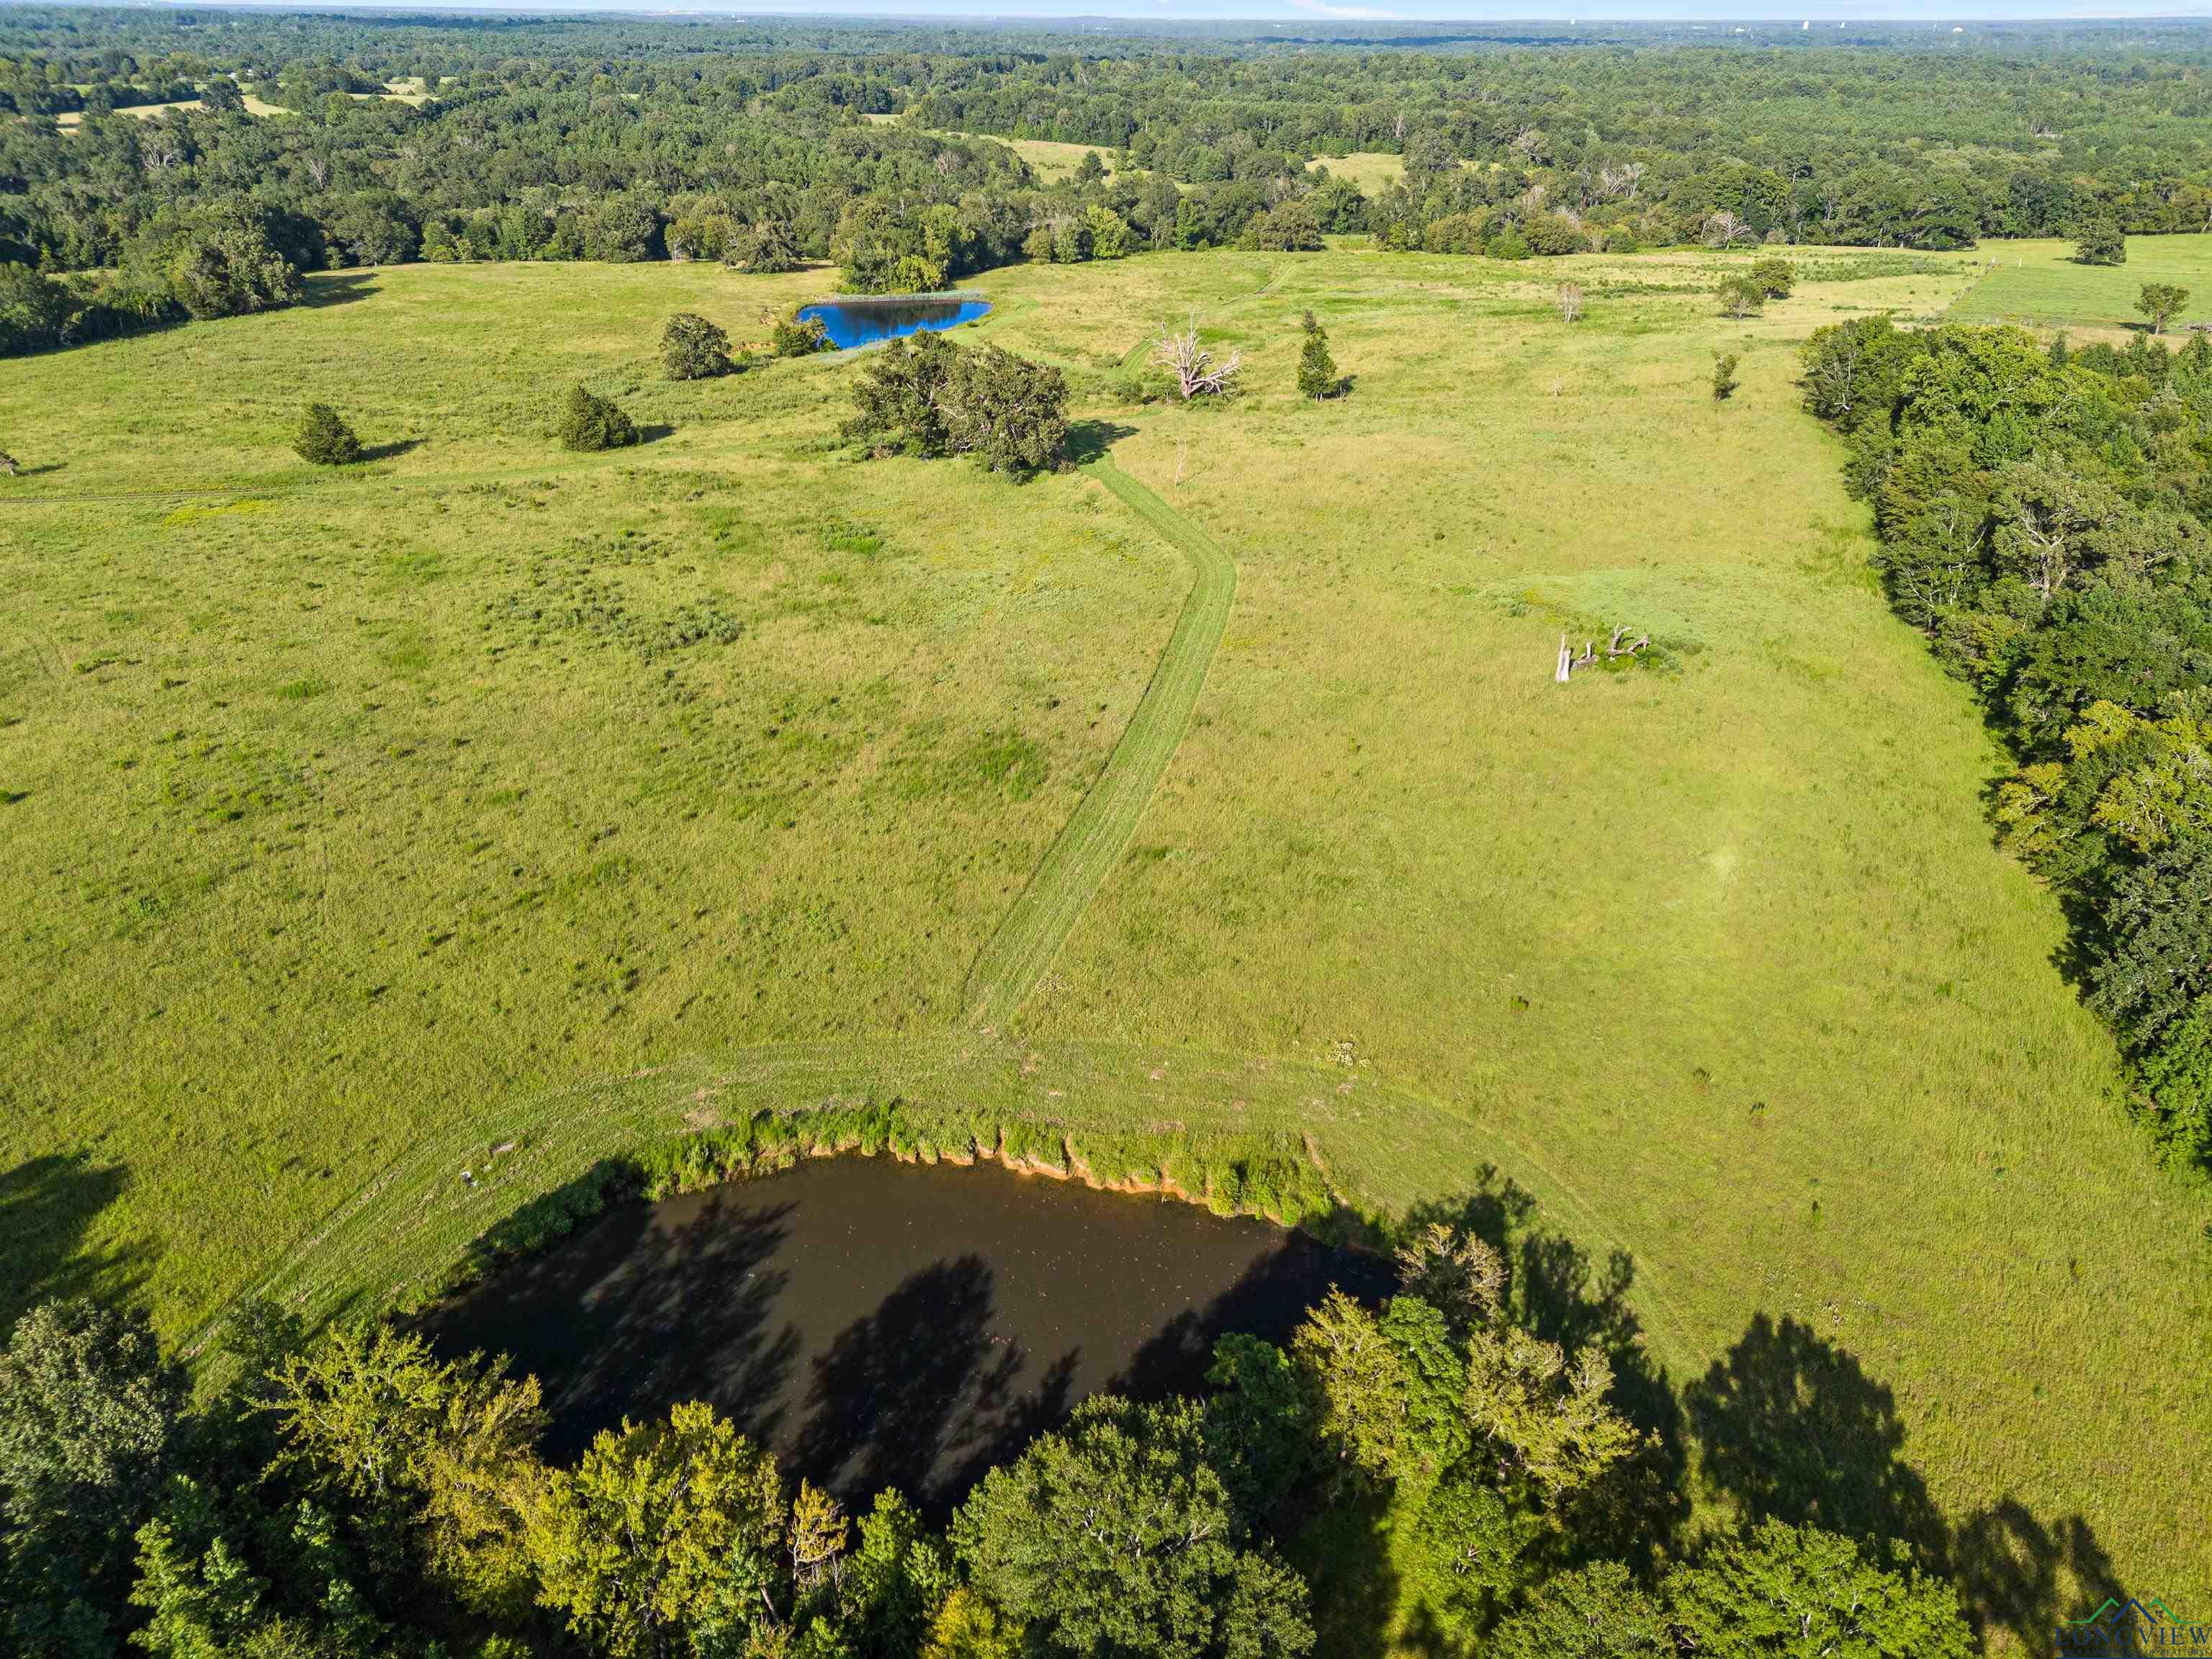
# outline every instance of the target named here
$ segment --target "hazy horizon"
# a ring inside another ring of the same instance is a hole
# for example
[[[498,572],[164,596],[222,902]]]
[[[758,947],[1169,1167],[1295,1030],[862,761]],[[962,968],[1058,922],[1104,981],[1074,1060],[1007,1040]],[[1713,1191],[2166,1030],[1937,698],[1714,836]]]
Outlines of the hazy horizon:
[[[619,13],[672,17],[829,17],[974,22],[1058,21],[1075,24],[1139,21],[1178,22],[1401,22],[1432,25],[1668,25],[1811,33],[1854,24],[1925,25],[1932,33],[2008,24],[2205,21],[2212,17],[2212,0],[2138,5],[2122,0],[2049,0],[2046,4],[2022,6],[2014,0],[1952,0],[1940,7],[1909,0],[1819,0],[1780,14],[1765,3],[1711,4],[1690,8],[1666,0],[1610,0],[1593,9],[1514,0],[1486,4],[1473,0],[1018,0],[978,6],[975,0],[788,0],[775,4],[666,4],[650,0],[374,0],[368,6],[345,6],[340,0],[211,0],[210,3],[259,10],[349,10],[507,13],[523,15]],[[40,0],[0,0],[0,5],[39,3]],[[169,9],[173,0],[157,0],[149,9]]]

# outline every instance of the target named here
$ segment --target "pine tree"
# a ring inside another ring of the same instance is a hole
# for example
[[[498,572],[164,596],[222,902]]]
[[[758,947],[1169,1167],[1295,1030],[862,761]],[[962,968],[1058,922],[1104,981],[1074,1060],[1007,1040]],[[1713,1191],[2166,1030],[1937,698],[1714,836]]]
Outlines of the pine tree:
[[[628,416],[611,400],[598,398],[579,384],[568,393],[558,433],[564,447],[573,451],[591,452],[634,445],[640,441],[640,434]]]
[[[347,465],[362,459],[362,449],[358,438],[336,410],[325,403],[310,403],[305,407],[293,446],[301,459],[318,465]]]
[[[1298,388],[1307,398],[1320,400],[1334,395],[1339,386],[1336,365],[1328,348],[1326,333],[1310,309],[1302,317],[1305,337],[1298,372]]]

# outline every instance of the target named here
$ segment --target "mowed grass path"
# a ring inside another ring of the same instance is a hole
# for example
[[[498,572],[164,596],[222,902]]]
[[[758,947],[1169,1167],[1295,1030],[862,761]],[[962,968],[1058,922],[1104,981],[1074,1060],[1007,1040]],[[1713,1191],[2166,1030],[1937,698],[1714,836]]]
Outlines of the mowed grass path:
[[[1136,514],[1190,561],[1193,581],[1174,633],[1105,768],[1064,827],[971,970],[964,996],[969,1024],[988,1027],[1011,1021],[1042,978],[1085,908],[1121,856],[1188,725],[1229,617],[1235,591],[1235,565],[1203,529],[1103,458],[1086,469]]]
[[[2170,1479],[2212,1450],[2212,1382],[2186,1360],[2212,1340],[2204,1194],[2160,1176],[2120,1118],[2112,1046],[2051,966],[2065,933],[2050,897],[1992,848],[1978,793],[2003,767],[1965,696],[1883,605],[1834,444],[1797,407],[1794,343],[1838,315],[1942,313],[1972,276],[1964,261],[1801,252],[1815,279],[1749,324],[1711,314],[1718,257],[1680,254],[1516,265],[1342,251],[1318,256],[1208,254],[990,273],[984,337],[1068,366],[1082,415],[1124,427],[1115,463],[1236,554],[1236,599],[1194,713],[1128,841],[1005,1037],[968,1026],[962,987],[1125,737],[1191,592],[1184,561],[1095,477],[1012,484],[945,463],[844,464],[830,450],[851,363],[791,363],[708,386],[670,386],[650,359],[660,319],[691,308],[757,337],[760,311],[830,285],[672,267],[410,269],[318,283],[325,305],[11,365],[0,417],[28,465],[0,510],[0,580],[27,598],[0,649],[0,818],[21,876],[0,894],[15,990],[0,1020],[0,1234],[20,1286],[135,1281],[179,1333],[283,1262],[321,1303],[380,1296],[511,1205],[632,1136],[761,1104],[898,1093],[939,1113],[1017,1114],[1093,1136],[1237,1125],[1309,1133],[1348,1192],[1389,1205],[1464,1192],[1500,1167],[1593,1257],[1633,1261],[1630,1299],[1668,1377],[1794,1402],[1794,1434],[1735,1467],[1808,1457],[1919,1488],[1956,1524],[2014,1502],[2014,1540],[2093,1540],[2121,1581],[2180,1606],[2212,1594],[2202,1529]],[[1250,395],[1224,410],[1129,398],[1121,365],[1192,309],[1250,361]],[[544,436],[559,391],[582,377],[668,434],[623,457],[564,458]],[[303,396],[331,397],[396,453],[344,478],[297,465],[282,443]],[[1550,683],[1555,639],[1621,621],[1662,639],[1672,669]],[[1299,313],[1327,325],[1352,396],[1314,406],[1293,391]],[[1743,354],[1744,392],[1715,409],[1705,387],[1717,349]],[[519,1132],[526,1143],[480,1198],[458,1176]],[[1571,275],[1589,295],[1582,325],[1559,322],[1552,287]]]
[[[1972,322],[2009,322],[2044,328],[2068,327],[2114,331],[2148,326],[2136,302],[2144,283],[2169,283],[2190,289],[2191,300],[2168,328],[2177,333],[2191,323],[2212,323],[2212,234],[2129,237],[2126,263],[2117,266],[2086,266],[2072,259],[2073,242],[2052,239],[1988,241],[1962,258],[1984,273],[1950,307],[1953,319]]]

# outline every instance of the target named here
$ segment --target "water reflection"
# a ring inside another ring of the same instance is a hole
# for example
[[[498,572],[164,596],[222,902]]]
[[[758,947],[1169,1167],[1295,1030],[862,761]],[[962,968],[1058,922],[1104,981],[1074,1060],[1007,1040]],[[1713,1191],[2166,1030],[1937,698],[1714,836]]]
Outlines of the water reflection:
[[[924,331],[942,331],[984,316],[993,308],[987,300],[951,296],[893,296],[827,301],[800,307],[800,319],[817,318],[823,322],[830,344],[843,349]]]

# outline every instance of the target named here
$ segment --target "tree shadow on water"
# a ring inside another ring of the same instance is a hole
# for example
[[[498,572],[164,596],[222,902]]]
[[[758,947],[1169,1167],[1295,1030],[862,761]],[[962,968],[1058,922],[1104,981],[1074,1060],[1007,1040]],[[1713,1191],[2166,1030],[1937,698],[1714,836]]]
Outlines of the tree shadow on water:
[[[945,1513],[992,1464],[1014,1457],[1031,1437],[1065,1419],[1077,1355],[1069,1352],[1048,1369],[1033,1389],[1022,1386],[1027,1356],[1016,1340],[994,1328],[995,1289],[994,1270],[978,1255],[937,1262],[907,1276],[869,1315],[847,1327],[814,1361],[804,1422],[794,1441],[793,1462],[803,1474],[850,1504],[864,1504],[873,1492],[895,1486],[930,1513]]]
[[[98,1164],[88,1158],[46,1155],[28,1160],[0,1176],[0,1342],[18,1317],[41,1302],[55,1297],[88,1297],[112,1302],[140,1289],[159,1253],[150,1245],[133,1241],[86,1249],[83,1242],[95,1218],[123,1194],[129,1178],[124,1165]]]
[[[1113,1392],[1146,1401],[1201,1392],[1214,1347],[1222,1336],[1232,1333],[1248,1334],[1281,1346],[1287,1345],[1308,1311],[1336,1287],[1370,1306],[1390,1294],[1397,1284],[1395,1265],[1386,1256],[1328,1245],[1304,1232],[1293,1232],[1249,1266],[1233,1284],[1199,1310],[1186,1310],[1174,1316],[1141,1346],[1110,1384]]]
[[[538,1376],[551,1421],[544,1449],[556,1462],[573,1459],[597,1431],[623,1419],[657,1416],[679,1401],[706,1400],[750,1437],[773,1440],[781,1425],[777,1401],[799,1348],[795,1330],[770,1328],[774,1303],[787,1276],[768,1265],[785,1238],[790,1204],[749,1204],[727,1192],[708,1198],[689,1219],[673,1226],[642,1201],[621,1204],[560,1248],[506,1265],[474,1291],[428,1316],[422,1323],[441,1351],[449,1354],[478,1349],[509,1354],[514,1371]]]

